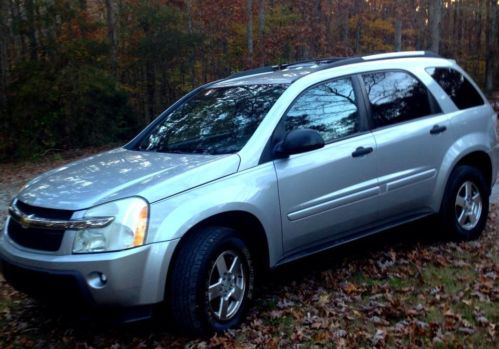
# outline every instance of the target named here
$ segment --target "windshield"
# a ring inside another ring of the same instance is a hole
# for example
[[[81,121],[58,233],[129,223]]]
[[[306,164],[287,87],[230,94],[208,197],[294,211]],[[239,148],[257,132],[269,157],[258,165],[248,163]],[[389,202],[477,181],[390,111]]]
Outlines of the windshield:
[[[175,153],[226,154],[238,152],[246,143],[277,99],[286,89],[288,85],[259,85],[235,86],[219,88],[206,88],[187,100],[166,116],[141,139],[136,147],[137,150]]]

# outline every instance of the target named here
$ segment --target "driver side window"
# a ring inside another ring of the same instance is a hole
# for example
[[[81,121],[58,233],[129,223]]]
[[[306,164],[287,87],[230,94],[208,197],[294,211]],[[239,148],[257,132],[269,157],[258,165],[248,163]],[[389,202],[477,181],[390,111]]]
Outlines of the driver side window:
[[[305,128],[312,129],[320,133],[326,144],[356,133],[360,130],[360,122],[358,109],[356,103],[354,89],[350,78],[343,78],[319,84],[312,87],[307,90],[295,100],[291,108],[286,115],[285,124],[286,131]]]

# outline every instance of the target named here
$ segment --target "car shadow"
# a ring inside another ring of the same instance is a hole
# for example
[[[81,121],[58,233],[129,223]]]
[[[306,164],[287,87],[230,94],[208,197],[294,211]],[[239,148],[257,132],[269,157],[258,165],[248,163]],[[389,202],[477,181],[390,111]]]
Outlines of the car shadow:
[[[268,272],[262,280],[260,284],[264,289],[281,284],[288,284],[293,281],[299,281],[307,277],[312,272],[319,272],[329,270],[333,270],[347,259],[352,260],[392,249],[397,250],[403,250],[412,249],[416,246],[428,246],[436,244],[444,243],[449,241],[443,232],[439,231],[434,217],[419,220],[344,244],[286,264],[278,267]]]

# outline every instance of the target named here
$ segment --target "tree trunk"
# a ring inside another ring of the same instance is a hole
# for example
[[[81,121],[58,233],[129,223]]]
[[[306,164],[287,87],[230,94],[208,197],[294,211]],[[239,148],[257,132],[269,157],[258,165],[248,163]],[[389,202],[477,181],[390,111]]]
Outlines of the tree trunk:
[[[326,44],[329,49],[333,44],[333,17],[332,13],[333,5],[333,0],[328,0],[328,11],[325,17],[326,17]]]
[[[194,88],[195,84],[196,84],[195,80],[195,48],[194,46],[190,48],[190,51],[188,63],[190,72],[191,87]],[[185,0],[186,9],[187,9],[188,30],[188,34],[191,35],[193,34],[193,21],[192,14],[193,0]]]
[[[498,5],[496,0],[489,0],[489,26],[487,38],[487,49],[486,66],[486,70],[485,87],[488,92],[492,92],[496,88],[495,84],[496,68],[496,59],[499,52],[497,40],[497,19]]]
[[[422,9],[420,4],[416,1],[414,1],[414,8],[419,7],[419,11],[416,12],[414,22],[415,22],[416,40],[415,44],[416,50],[420,50],[424,47],[423,38],[425,34],[425,27],[424,23],[425,19],[424,16],[424,12]]]
[[[247,0],[247,43],[248,55],[250,66],[253,62],[253,0]]]
[[[394,47],[395,51],[401,51],[402,47],[402,23],[399,15],[396,12],[395,24],[395,28]]]
[[[185,4],[187,12],[188,28],[188,33],[191,34],[193,33],[193,23],[192,14],[193,0],[185,0]]]
[[[146,90],[146,108],[145,123],[147,124],[151,121],[155,114],[156,94],[156,80],[154,63],[148,60],[145,63]]]
[[[342,26],[342,30],[341,34],[342,38],[342,42],[346,45],[348,43],[349,35],[349,10],[347,9],[345,9],[343,13],[343,15],[341,19]]]
[[[465,15],[464,6],[462,2],[462,0],[457,0],[457,6],[458,16],[456,20],[457,32],[457,34],[456,49],[458,53],[458,56],[462,56],[462,55],[464,51],[464,41]]]
[[[116,42],[116,36],[114,16],[113,0],[105,0],[106,5],[107,19],[107,32],[108,40],[110,45],[111,53],[111,60],[112,70],[115,75],[117,74],[117,65]]]
[[[477,0],[477,8],[476,15],[474,21],[474,25],[475,33],[470,33],[470,42],[471,46],[470,50],[477,61],[480,61],[482,57],[480,47],[481,49],[482,27],[482,6],[484,1],[480,0]],[[481,69],[480,64],[474,64],[474,75],[478,77],[483,70]],[[487,8],[487,6],[484,7]]]
[[[9,0],[11,16],[12,19],[11,28],[13,34],[15,45],[14,54],[15,54],[14,58],[16,62],[19,59],[25,59],[28,54],[27,53],[28,49],[25,40],[25,35],[22,35],[18,25],[14,24],[23,20],[21,10],[21,4],[19,1]]]
[[[364,0],[356,0],[355,3],[355,9],[354,13],[357,14],[357,18],[355,34],[355,40],[354,51],[357,55],[361,50],[361,45],[360,40],[361,42],[362,24],[362,23],[363,1]]]
[[[27,34],[29,43],[29,52],[31,60],[37,60],[37,49],[38,47],[34,22],[35,24],[35,17],[34,0],[25,0],[25,6],[27,22],[28,26],[27,30]]]
[[[359,53],[361,48],[360,49],[360,44],[362,28],[360,22],[361,21],[358,21],[355,34],[355,53]]]
[[[430,7],[430,17],[429,15],[431,42],[431,46],[430,48],[433,52],[438,53],[440,44],[440,27],[442,7],[442,0],[431,0]]]
[[[7,10],[6,1],[0,0],[0,113],[6,105],[7,101],[6,89],[8,76],[8,62],[7,49],[8,41]]]
[[[263,37],[265,30],[265,9],[266,1],[264,0],[260,0],[259,3],[259,23],[258,32],[260,39]]]
[[[322,49],[321,45],[322,39],[322,28],[323,28],[321,0],[315,0],[315,3],[313,7],[313,14],[312,23],[309,24],[313,31],[312,42],[312,53],[311,57],[317,57],[322,55]]]
[[[263,66],[265,65],[266,57],[264,48],[265,24],[265,16],[266,16],[265,12],[266,0],[260,0],[259,3],[258,24],[258,35],[259,51],[261,58],[261,62],[259,63]]]
[[[452,42],[454,45],[458,44],[458,29],[459,21],[458,23],[459,13],[459,0],[457,0],[453,5],[454,9],[453,22],[452,29],[452,33],[451,38],[452,36]],[[451,43],[451,49],[455,49],[453,48]]]

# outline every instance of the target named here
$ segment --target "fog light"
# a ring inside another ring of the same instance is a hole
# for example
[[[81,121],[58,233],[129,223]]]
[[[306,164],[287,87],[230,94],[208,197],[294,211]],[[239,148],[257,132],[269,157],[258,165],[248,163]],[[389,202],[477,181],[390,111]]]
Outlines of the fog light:
[[[87,279],[87,283],[88,283],[90,287],[95,288],[97,289],[102,288],[106,285],[107,281],[107,277],[106,274],[99,272],[92,272],[88,275]]]

